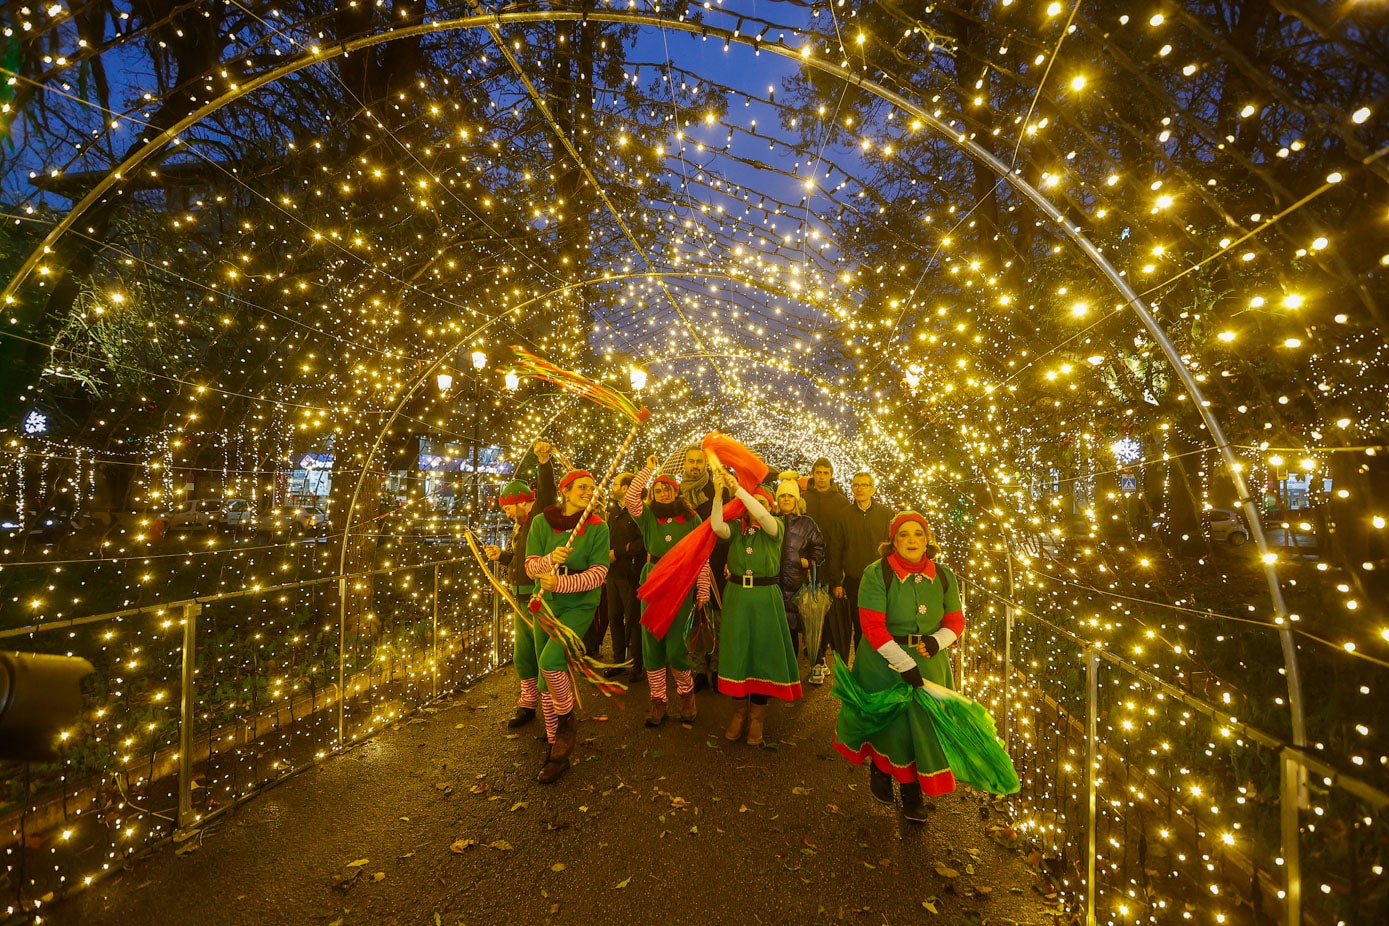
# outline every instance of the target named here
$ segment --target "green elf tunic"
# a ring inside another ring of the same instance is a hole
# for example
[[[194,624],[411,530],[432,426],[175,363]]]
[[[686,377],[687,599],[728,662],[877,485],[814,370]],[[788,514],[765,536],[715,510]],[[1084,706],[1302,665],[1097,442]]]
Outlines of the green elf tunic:
[[[953,677],[948,649],[943,648],[933,657],[922,656],[915,648],[916,636],[931,634],[945,627],[958,637],[965,627],[956,578],[948,568],[925,558],[918,564],[910,564],[891,554],[886,567],[880,558],[864,570],[858,594],[859,618],[864,631],[850,675],[867,692],[876,692],[907,683],[876,649],[893,638],[915,662],[923,678],[954,690]],[[856,765],[870,758],[875,767],[903,783],[918,782],[926,794],[937,795],[955,790],[955,780],[930,718],[920,711],[904,711],[890,725],[869,733],[847,705],[841,705],[834,744],[837,750]]]
[[[644,583],[658,560],[701,523],[699,515],[680,504],[678,497],[672,508],[679,507],[682,513],[664,517],[658,514],[655,505],[644,505],[641,497],[650,474],[644,468],[630,483],[624,502],[641,532],[648,555],[647,562],[641,571],[639,585]],[[688,641],[692,628],[690,619],[695,595],[693,588],[682,604],[664,638],[659,640],[647,627],[642,626],[643,666],[648,669],[670,668],[677,670],[691,670]],[[641,614],[645,614],[647,603],[641,601]]]
[[[799,673],[778,581],[781,558],[781,534],[772,537],[758,525],[744,517],[728,524],[732,535],[728,555],[729,578],[723,594],[723,614],[719,637],[719,692],[738,698],[753,695],[766,695],[790,701],[803,697]],[[770,580],[768,584],[753,584],[753,578]]]
[[[556,589],[545,594],[545,599],[558,619],[581,637],[587,632],[594,619],[602,593],[602,584],[607,574],[609,558],[609,532],[607,524],[596,516],[591,516],[575,536],[571,552],[561,571]],[[541,517],[532,520],[527,539],[527,572],[534,577],[550,571],[549,553],[565,544],[578,520],[579,514],[564,516],[559,505],[545,508]],[[563,671],[568,668],[564,648],[545,632],[536,620],[534,631],[538,665],[541,671]]]

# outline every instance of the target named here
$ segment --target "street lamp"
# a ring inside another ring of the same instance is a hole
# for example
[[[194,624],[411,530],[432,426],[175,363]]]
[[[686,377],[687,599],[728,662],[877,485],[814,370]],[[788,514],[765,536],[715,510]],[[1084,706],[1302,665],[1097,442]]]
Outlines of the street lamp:
[[[515,391],[519,388],[520,382],[520,376],[514,371],[506,371],[504,378],[505,387],[509,391]]]
[[[440,393],[446,393],[451,389],[453,378],[451,374],[446,372],[437,373],[436,380]]]
[[[633,389],[639,391],[645,387],[647,380],[647,375],[646,371],[634,366],[630,370],[630,382]]]

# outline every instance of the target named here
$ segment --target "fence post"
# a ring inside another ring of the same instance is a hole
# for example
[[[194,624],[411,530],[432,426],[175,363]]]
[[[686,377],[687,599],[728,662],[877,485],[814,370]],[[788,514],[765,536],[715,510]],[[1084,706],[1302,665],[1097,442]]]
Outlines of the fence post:
[[[178,809],[176,823],[176,830],[187,830],[195,823],[192,804],[192,758],[195,703],[194,692],[194,677],[196,669],[196,625],[201,606],[197,601],[183,605],[183,639],[181,689],[180,736],[178,775]]]
[[[502,631],[501,610],[501,596],[493,592],[492,597],[492,658],[491,669],[497,669],[502,664],[502,654],[501,635]],[[484,567],[490,570],[494,567],[490,563]],[[519,550],[517,554],[525,552]]]
[[[1302,801],[1302,788],[1305,774],[1301,764],[1291,757],[1288,750],[1284,749],[1280,756],[1280,836],[1285,888],[1284,899],[1284,926],[1300,926],[1301,896],[1300,847],[1299,843],[1300,821],[1299,811]]]
[[[339,607],[339,658],[338,662],[337,749],[343,748],[345,741],[345,705],[347,693],[345,687],[345,671],[347,607],[348,579],[345,573],[338,579],[340,600]]]
[[[433,569],[432,622],[431,649],[431,698],[437,698],[438,692],[439,659],[438,650],[439,583],[440,566],[436,563]]]
[[[1011,548],[1011,543],[1005,538],[1004,550],[1007,569],[1007,598],[1005,602],[1005,614],[1003,656],[1003,685],[1002,738],[1006,749],[1011,747],[1011,724],[1012,704],[1011,686],[1012,658],[1011,647],[1014,622],[1014,603],[1016,596]]]
[[[1097,764],[1099,756],[1097,728],[1098,708],[1098,677],[1100,656],[1097,650],[1091,648],[1085,650],[1087,689],[1086,761],[1087,822],[1086,877],[1086,926],[1096,926],[1096,899],[1097,889],[1096,866],[1097,816]]]

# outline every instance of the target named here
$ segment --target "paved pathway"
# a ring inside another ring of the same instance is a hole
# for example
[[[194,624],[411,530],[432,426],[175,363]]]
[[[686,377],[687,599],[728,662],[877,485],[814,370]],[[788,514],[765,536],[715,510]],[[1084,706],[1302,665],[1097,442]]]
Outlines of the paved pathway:
[[[528,923],[730,923],[1049,924],[1048,908],[1022,855],[995,844],[986,828],[1000,819],[984,795],[964,793],[938,799],[931,823],[916,826],[870,798],[865,771],[848,765],[830,746],[836,703],[824,685],[795,706],[771,705],[768,723],[769,750],[723,740],[730,702],[702,692],[698,722],[690,729],[671,719],[656,732],[643,728],[645,686],[631,691],[628,709],[588,691],[579,729],[578,762],[560,783],[545,787],[533,781],[544,751],[538,723],[508,736],[513,682],[504,671],[374,740],[296,776],[213,824],[194,850],[176,854],[169,846],[48,912],[47,922],[88,926],[175,924],[425,924],[429,926]]]

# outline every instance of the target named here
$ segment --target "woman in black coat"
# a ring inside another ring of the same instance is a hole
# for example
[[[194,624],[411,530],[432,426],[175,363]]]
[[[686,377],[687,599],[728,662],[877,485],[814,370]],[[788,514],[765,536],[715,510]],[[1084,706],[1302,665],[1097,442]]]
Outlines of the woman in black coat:
[[[811,579],[811,566],[821,564],[825,561],[826,545],[822,534],[814,519],[804,515],[805,505],[801,495],[796,471],[787,471],[780,474],[775,499],[777,517],[783,522],[783,536],[779,582],[791,631],[794,650],[799,651],[802,622],[792,597]]]

